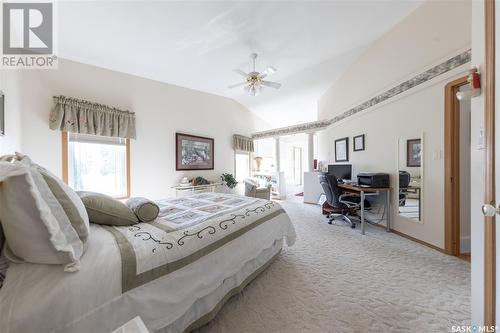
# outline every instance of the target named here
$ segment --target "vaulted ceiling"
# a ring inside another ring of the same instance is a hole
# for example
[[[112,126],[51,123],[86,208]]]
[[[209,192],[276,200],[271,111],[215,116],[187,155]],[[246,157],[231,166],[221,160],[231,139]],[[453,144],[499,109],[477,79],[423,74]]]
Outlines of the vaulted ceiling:
[[[64,58],[206,92],[233,98],[276,127],[316,120],[318,99],[327,88],[371,43],[390,29],[419,5],[421,1],[373,1],[276,1],[270,2],[248,1],[241,2],[207,1],[124,2],[120,1],[71,1],[58,3],[58,16],[59,55]],[[257,70],[262,70],[270,64],[279,70],[268,79],[282,83],[281,90],[265,89],[259,97],[247,96],[242,88],[228,89],[228,85],[242,81],[242,77],[231,71],[237,67],[250,72],[251,62],[248,55],[253,52],[258,53]]]

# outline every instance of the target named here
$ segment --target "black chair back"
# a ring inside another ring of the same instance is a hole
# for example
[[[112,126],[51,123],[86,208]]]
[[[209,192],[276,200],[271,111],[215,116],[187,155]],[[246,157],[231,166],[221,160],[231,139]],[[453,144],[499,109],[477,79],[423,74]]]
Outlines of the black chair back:
[[[409,173],[406,171],[399,171],[399,186],[400,188],[404,188],[408,187],[411,179],[410,173]]]
[[[320,174],[318,177],[321,185],[326,196],[327,202],[331,207],[341,209],[342,206],[339,200],[342,193],[341,189],[338,187],[337,178],[335,175],[329,174]]]

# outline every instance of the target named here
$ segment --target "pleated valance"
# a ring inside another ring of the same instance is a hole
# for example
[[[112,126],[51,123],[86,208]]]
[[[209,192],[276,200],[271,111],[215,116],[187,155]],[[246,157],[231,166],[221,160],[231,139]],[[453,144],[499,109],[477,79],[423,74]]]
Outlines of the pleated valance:
[[[55,104],[50,114],[49,125],[51,129],[83,134],[88,134],[102,136],[126,138],[136,139],[135,118],[135,113],[96,103],[63,96],[54,96],[53,99]]]
[[[254,152],[254,146],[253,139],[251,138],[240,135],[235,134],[233,137],[233,149],[235,150],[247,152]]]

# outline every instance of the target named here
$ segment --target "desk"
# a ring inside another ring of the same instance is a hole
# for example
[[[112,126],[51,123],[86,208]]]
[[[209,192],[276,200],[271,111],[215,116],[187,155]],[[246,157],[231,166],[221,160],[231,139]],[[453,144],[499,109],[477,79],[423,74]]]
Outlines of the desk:
[[[346,192],[355,193],[360,195],[361,215],[361,232],[364,236],[365,232],[365,228],[364,205],[364,200],[366,195],[378,195],[381,193],[385,193],[386,199],[385,203],[386,223],[386,229],[389,233],[390,229],[390,221],[391,217],[390,204],[390,194],[391,188],[379,188],[365,187],[357,186],[349,184],[338,184],[338,187],[342,189]]]

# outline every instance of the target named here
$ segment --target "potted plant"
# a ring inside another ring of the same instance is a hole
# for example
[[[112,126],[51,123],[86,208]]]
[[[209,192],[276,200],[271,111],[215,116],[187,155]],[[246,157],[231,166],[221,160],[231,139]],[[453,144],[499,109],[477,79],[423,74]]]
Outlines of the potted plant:
[[[228,189],[230,189],[229,193],[230,192],[234,192],[234,188],[236,187],[238,183],[232,174],[228,173],[224,173],[221,175],[221,179],[222,181]]]

